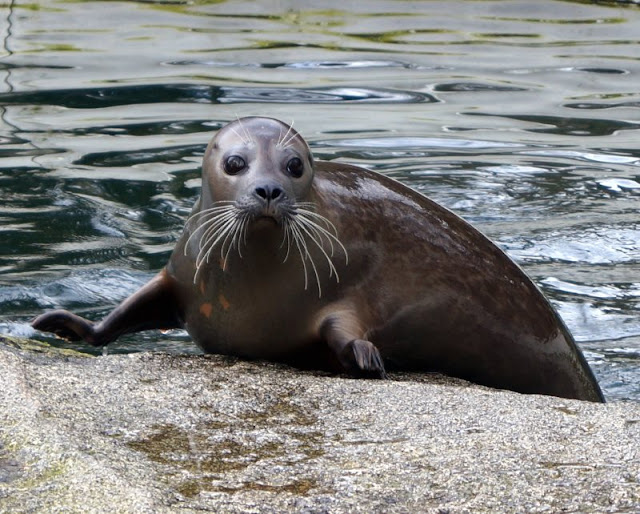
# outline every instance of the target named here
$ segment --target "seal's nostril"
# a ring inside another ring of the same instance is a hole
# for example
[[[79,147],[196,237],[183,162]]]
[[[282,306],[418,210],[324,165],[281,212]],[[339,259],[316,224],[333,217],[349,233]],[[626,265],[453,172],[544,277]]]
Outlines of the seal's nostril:
[[[280,187],[276,187],[268,185],[261,187],[257,187],[255,190],[255,194],[262,199],[268,202],[276,199],[283,195],[283,191]]]

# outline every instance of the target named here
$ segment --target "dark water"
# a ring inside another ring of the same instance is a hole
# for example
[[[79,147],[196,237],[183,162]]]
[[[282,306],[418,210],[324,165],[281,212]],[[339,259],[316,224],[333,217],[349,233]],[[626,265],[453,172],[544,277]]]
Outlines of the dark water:
[[[550,1],[431,1],[325,2],[320,9],[315,2],[142,2],[25,2],[17,0],[0,6],[0,332],[33,336],[27,320],[46,309],[63,306],[97,319],[163,267],[198,192],[200,158],[213,131],[237,116],[259,114],[294,122],[319,158],[360,164],[397,178],[459,213],[493,238],[535,279],[558,309],[582,347],[609,399],[640,398],[640,10],[632,5]],[[197,352],[185,333],[131,335],[109,347],[111,352],[150,350]]]

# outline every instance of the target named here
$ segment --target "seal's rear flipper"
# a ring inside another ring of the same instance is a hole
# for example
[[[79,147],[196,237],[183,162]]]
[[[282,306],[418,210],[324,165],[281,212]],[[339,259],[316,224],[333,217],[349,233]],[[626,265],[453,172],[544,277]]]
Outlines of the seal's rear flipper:
[[[35,319],[32,323],[34,329],[53,333],[63,338],[73,341],[83,340],[94,346],[103,346],[115,340],[123,334],[153,329],[165,329],[178,328],[182,326],[181,315],[178,311],[172,286],[171,280],[164,269],[148,283],[118,306],[102,321],[96,324],[62,309],[43,314]]]

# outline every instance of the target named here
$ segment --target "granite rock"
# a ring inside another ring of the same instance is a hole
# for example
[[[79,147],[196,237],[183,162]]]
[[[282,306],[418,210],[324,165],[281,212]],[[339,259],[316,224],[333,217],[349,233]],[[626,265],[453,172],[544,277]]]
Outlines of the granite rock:
[[[437,375],[396,374],[389,380],[360,380],[297,370],[283,366],[222,357],[144,353],[93,357],[44,345],[0,338],[0,512],[435,512],[640,512],[640,403],[599,404],[493,390]]]

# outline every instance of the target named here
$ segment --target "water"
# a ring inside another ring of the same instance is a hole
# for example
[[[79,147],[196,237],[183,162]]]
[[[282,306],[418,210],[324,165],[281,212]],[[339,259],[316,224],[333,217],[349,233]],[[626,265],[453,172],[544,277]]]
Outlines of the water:
[[[632,5],[558,1],[428,1],[326,2],[320,10],[311,2],[152,2],[13,1],[0,7],[0,229],[0,332],[33,336],[27,321],[47,308],[64,307],[98,319],[163,267],[198,192],[200,158],[214,130],[237,116],[266,115],[289,121],[307,138],[318,158],[355,163],[395,177],[462,215],[495,240],[533,277],[559,310],[584,351],[609,399],[640,399],[640,57],[640,9]],[[184,332],[151,332],[125,337],[109,348],[109,353],[155,349],[174,352],[198,352]]]

